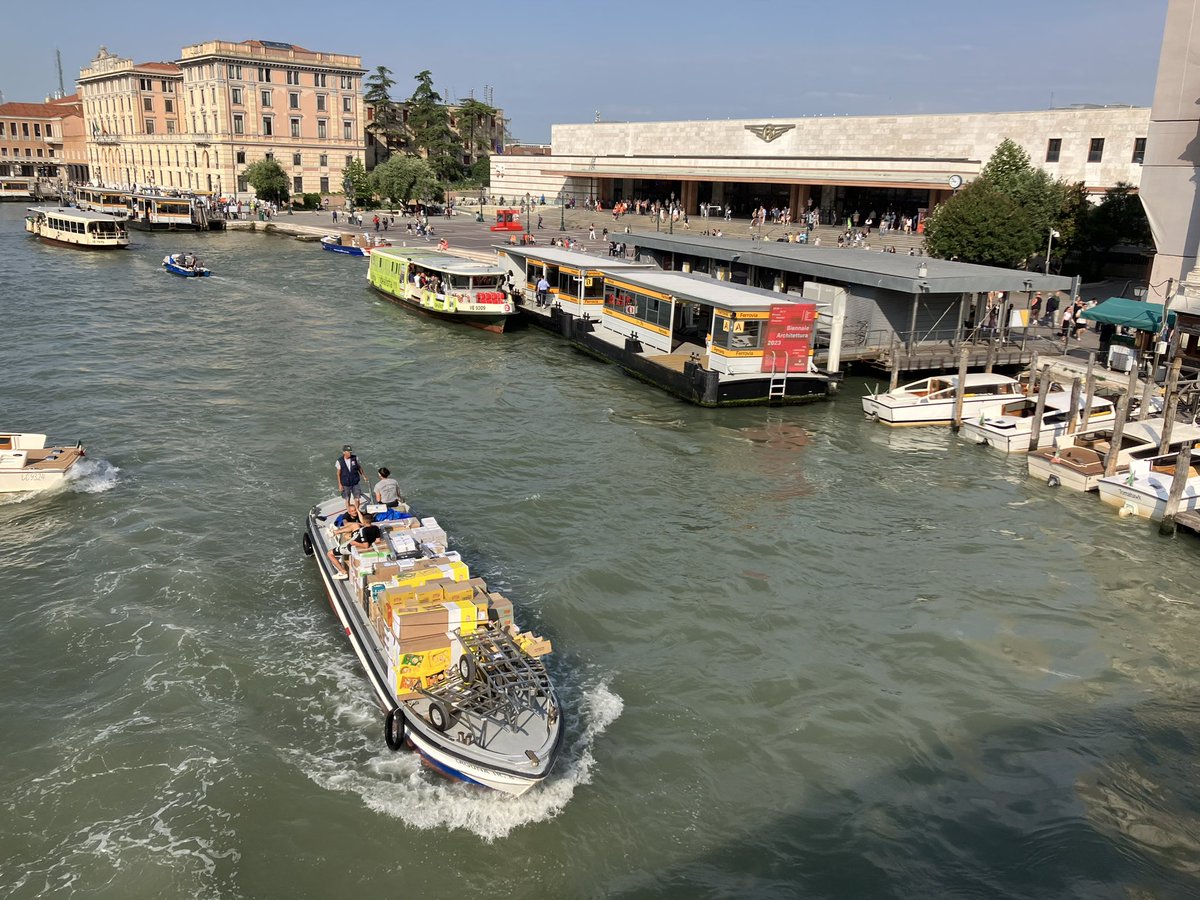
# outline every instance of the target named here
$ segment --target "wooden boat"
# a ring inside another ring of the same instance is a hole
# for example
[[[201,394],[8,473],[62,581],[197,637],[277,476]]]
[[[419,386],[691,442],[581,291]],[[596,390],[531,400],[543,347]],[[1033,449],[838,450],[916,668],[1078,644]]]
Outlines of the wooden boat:
[[[987,445],[1006,453],[1020,453],[1029,451],[1038,398],[1030,396],[1004,403],[996,410],[982,412],[976,422],[963,421],[960,433],[965,439]],[[1083,430],[1113,423],[1115,412],[1112,402],[1105,398],[1093,397],[1089,418],[1085,424],[1078,421],[1083,411],[1072,409],[1070,392],[1051,392],[1047,394],[1037,442],[1038,448],[1052,445],[1054,440],[1074,430]]]
[[[471,579],[466,565],[448,547],[445,533],[434,519],[403,518],[377,523],[385,550],[353,550],[345,560],[350,578],[343,578],[327,554],[335,545],[333,526],[347,505],[340,496],[317,505],[308,513],[303,540],[305,553],[313,555],[330,603],[366,675],[378,704],[385,713],[384,733],[389,749],[414,748],[429,767],[450,778],[518,797],[546,778],[557,760],[563,738],[562,711],[540,656],[550,651],[549,641],[516,633],[510,600],[489,591],[482,579]]]
[[[0,493],[14,493],[42,491],[56,486],[62,483],[73,466],[86,455],[84,449],[78,442],[74,447],[61,446],[45,447],[46,435],[41,434],[6,432],[0,434]]]
[[[885,393],[872,393],[862,397],[862,409],[868,417],[889,425],[921,425],[950,424],[954,414],[958,374],[929,376]],[[1022,385],[1017,379],[990,373],[968,373],[966,377],[962,416],[964,421],[977,416],[984,410],[1023,395]]]
[[[446,320],[493,332],[503,332],[519,311],[505,289],[505,269],[498,264],[481,262],[434,249],[389,247],[375,249],[371,254],[368,278],[374,288],[400,305]]]
[[[170,273],[183,277],[203,277],[212,275],[211,270],[201,265],[199,260],[194,254],[171,254],[164,257],[162,265]]]
[[[1028,455],[1028,474],[1053,486],[1080,491],[1096,491],[1104,474],[1106,459],[1112,445],[1113,431],[1111,425],[1098,429],[1093,429],[1060,439],[1055,447],[1042,449]],[[1158,418],[1128,423],[1123,430],[1120,444],[1117,450],[1115,475],[1126,474],[1132,462],[1158,456],[1164,420]],[[1176,453],[1186,441],[1200,441],[1200,426],[1174,423],[1167,451]]]
[[[1100,478],[1098,486],[1101,501],[1122,510],[1122,515],[1133,515],[1160,521],[1165,514],[1167,501],[1175,475],[1178,455],[1177,451],[1170,454],[1132,461],[1126,474]],[[1178,511],[1194,510],[1200,506],[1200,451],[1193,450],[1189,461],[1187,478]]]
[[[388,247],[392,244],[386,239],[376,237],[374,238],[366,234],[360,235],[353,233],[343,233],[339,235],[327,235],[321,238],[320,244],[324,250],[351,256],[369,256],[373,250],[379,247]]]
[[[25,230],[37,236],[41,241],[54,245],[96,250],[111,249],[122,249],[129,246],[128,235],[123,221],[107,214],[74,208],[52,207],[30,207],[25,222]]]

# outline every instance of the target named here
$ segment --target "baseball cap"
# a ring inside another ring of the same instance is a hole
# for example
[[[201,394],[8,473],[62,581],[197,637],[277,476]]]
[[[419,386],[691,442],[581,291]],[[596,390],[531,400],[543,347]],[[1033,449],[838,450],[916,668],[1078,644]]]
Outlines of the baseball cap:
[[[351,445],[347,444],[343,446],[342,451],[345,452],[353,452],[353,449]]]

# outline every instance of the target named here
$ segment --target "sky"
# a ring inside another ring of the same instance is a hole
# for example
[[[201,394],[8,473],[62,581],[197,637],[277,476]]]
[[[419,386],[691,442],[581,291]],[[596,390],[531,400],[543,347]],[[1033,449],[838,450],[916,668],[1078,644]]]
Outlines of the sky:
[[[0,24],[0,88],[6,101],[40,101],[57,86],[54,50],[61,49],[66,89],[101,46],[139,62],[175,60],[183,46],[207,40],[277,39],[310,49],[361,55],[365,69],[384,65],[394,71],[396,100],[411,95],[416,72],[431,70],[436,88],[448,98],[481,97],[491,85],[495,105],[504,109],[513,137],[527,143],[549,142],[553,123],[637,121],[1029,110],[1080,103],[1151,105],[1167,0],[881,0],[690,0],[605,0],[582,3],[575,0],[457,0],[453,3],[331,3],[327,0],[208,0],[194,5],[156,0],[57,0],[50,19],[36,3],[6,4]]]

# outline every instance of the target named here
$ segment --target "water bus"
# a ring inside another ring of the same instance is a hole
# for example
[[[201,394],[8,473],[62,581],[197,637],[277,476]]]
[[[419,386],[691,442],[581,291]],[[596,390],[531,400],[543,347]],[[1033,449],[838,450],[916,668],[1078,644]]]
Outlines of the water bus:
[[[0,434],[0,493],[20,493],[46,490],[62,483],[73,466],[86,455],[84,449],[78,442],[74,447],[62,446],[46,447],[46,434],[6,432]]]
[[[76,205],[81,209],[105,213],[120,218],[128,217],[130,213],[129,197],[128,193],[112,189],[81,186],[75,188]]]
[[[103,213],[75,208],[49,207],[30,207],[24,229],[46,243],[85,249],[119,249],[128,247],[129,241],[124,221]]]
[[[191,196],[165,195],[139,192],[125,195],[130,211],[129,227],[142,231],[211,230],[224,229],[224,218],[199,198]]]
[[[457,553],[448,550],[446,533],[433,518],[420,519],[399,508],[384,514],[394,517],[357,530],[348,552],[338,556],[336,526],[347,505],[340,496],[316,505],[308,514],[303,539],[304,552],[313,556],[332,608],[367,677],[376,700],[385,713],[384,736],[389,749],[415,748],[425,764],[447,777],[518,797],[546,778],[556,762],[563,741],[563,714],[541,657],[552,650],[548,641],[516,630],[511,600],[489,591],[483,579],[473,578]],[[382,514],[385,506],[367,507]]]
[[[435,317],[492,332],[502,332],[517,314],[516,305],[504,288],[505,270],[497,264],[481,262],[447,252],[432,249],[384,247],[372,249],[367,277],[374,288],[397,303]]]
[[[1098,490],[1100,480],[1104,475],[1109,453],[1113,451],[1113,427],[1090,429],[1058,442],[1057,446],[1030,453],[1027,460],[1028,474],[1052,486],[1087,492]],[[1163,433],[1163,418],[1154,418],[1125,424],[1120,442],[1116,449],[1114,476],[1126,473],[1133,462],[1158,457]],[[1200,442],[1200,426],[1174,422],[1165,453],[1176,453],[1186,441]]]
[[[19,180],[10,178],[0,178],[0,201],[10,200],[15,201],[28,201],[34,194],[34,183],[32,179]]]

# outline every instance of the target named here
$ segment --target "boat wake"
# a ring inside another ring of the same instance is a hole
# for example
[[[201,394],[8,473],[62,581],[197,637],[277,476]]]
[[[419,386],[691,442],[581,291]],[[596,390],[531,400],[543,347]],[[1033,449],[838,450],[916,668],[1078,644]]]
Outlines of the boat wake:
[[[102,458],[85,458],[76,463],[67,474],[65,479],[66,489],[79,493],[100,493],[110,490],[116,486],[120,469]]]
[[[303,771],[316,783],[324,788],[357,794],[369,808],[398,819],[417,829],[440,828],[469,831],[489,842],[500,839],[519,827],[555,818],[566,806],[579,786],[590,783],[596,763],[594,743],[621,714],[624,702],[603,680],[560,692],[567,727],[562,755],[548,779],[518,799],[445,780],[422,768],[416,752],[389,752],[384,745],[380,718],[371,706],[362,727],[354,731],[355,738],[367,741],[368,746],[338,746],[325,756],[301,751]],[[363,765],[363,752],[372,754]]]

